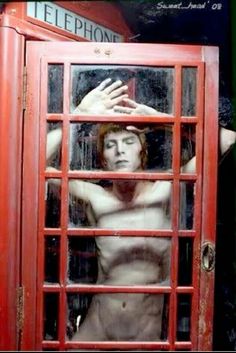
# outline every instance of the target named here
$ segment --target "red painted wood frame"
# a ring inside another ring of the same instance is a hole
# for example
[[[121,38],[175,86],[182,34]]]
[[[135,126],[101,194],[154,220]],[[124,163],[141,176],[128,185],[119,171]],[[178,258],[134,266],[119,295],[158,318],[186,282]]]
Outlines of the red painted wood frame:
[[[21,247],[20,242],[21,220],[21,192],[22,174],[21,170],[22,162],[22,138],[23,118],[22,83],[23,77],[24,45],[25,41],[24,37],[18,33],[12,28],[0,28],[0,75],[1,79],[0,100],[0,139],[1,143],[0,154],[0,248],[0,321],[1,328],[0,341],[0,350],[17,350],[17,338],[20,327],[20,322],[17,322],[17,289],[20,283],[20,251]]]
[[[33,39],[63,41],[67,40],[72,41],[88,41],[87,39],[78,36],[54,26],[31,17],[27,16],[27,1],[23,1],[19,2],[6,2],[2,18],[2,25],[17,28],[19,33],[23,33],[28,36],[28,38]],[[120,10],[116,4],[105,1],[55,1],[54,3],[63,8],[73,12],[118,33],[124,37],[124,42],[129,41],[132,36],[131,32],[123,18]]]
[[[201,247],[206,242],[215,243],[217,166],[218,122],[217,118],[218,104],[218,51],[216,47],[193,46],[185,45],[77,43],[43,43],[29,42],[27,48],[28,92],[24,139],[23,209],[23,252],[22,263],[23,269],[22,278],[25,289],[25,317],[21,349],[28,350],[81,348],[82,349],[118,349],[211,350],[214,282],[214,271],[204,271],[201,266]],[[172,180],[174,201],[172,205],[173,225],[171,230],[119,230],[120,236],[168,236],[172,238],[171,271],[171,285],[166,287],[150,286],[131,286],[67,285],[66,280],[66,235],[81,236],[113,235],[117,230],[97,229],[78,229],[68,230],[67,225],[68,193],[67,177],[74,177],[84,179],[113,179],[124,178]],[[71,64],[141,65],[159,67],[174,67],[174,115],[170,117],[156,116],[113,116],[112,120],[131,122],[173,123],[173,173],[125,173],[68,171],[68,158],[67,147],[69,122],[109,122],[112,116],[86,116],[70,114],[70,72]],[[153,342],[78,342],[65,341],[66,317],[66,294],[73,291],[78,293],[111,292],[135,292],[168,293],[170,297],[169,324],[167,341]],[[45,177],[60,177],[62,182],[61,228],[45,229],[44,220],[45,208],[44,199]],[[45,162],[46,124],[50,121],[62,122],[63,134],[61,171],[51,173],[45,172]],[[63,114],[47,114],[47,93],[48,63],[64,64],[64,94]],[[44,284],[44,235],[59,235],[61,240],[60,257],[60,283],[54,285]],[[180,136],[182,123],[196,125],[196,174],[180,174]],[[197,67],[197,97],[196,116],[188,117],[181,115],[181,71],[183,67]],[[195,197],[194,230],[178,230],[180,181],[191,180],[195,182]],[[59,326],[58,341],[43,341],[43,293],[59,293]],[[192,286],[178,286],[177,281],[178,257],[178,238],[187,236],[193,239],[193,257]],[[191,339],[187,341],[176,341],[177,294],[186,293],[191,294]]]

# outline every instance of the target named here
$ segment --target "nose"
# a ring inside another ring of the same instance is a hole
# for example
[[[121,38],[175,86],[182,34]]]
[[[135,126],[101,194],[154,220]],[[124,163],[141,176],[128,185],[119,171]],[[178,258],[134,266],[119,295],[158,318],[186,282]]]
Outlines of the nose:
[[[124,145],[122,141],[117,141],[116,148],[116,155],[120,155],[124,153]]]

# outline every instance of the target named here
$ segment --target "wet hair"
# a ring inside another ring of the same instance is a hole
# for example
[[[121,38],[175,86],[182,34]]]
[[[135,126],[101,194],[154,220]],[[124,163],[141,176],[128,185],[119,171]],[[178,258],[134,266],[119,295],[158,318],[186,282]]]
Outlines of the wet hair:
[[[106,162],[104,158],[104,144],[105,136],[110,133],[115,132],[113,133],[125,131],[131,132],[138,136],[141,146],[140,156],[142,169],[145,169],[147,162],[147,147],[145,135],[144,133],[134,130],[127,130],[127,124],[109,123],[105,123],[100,125],[98,129],[97,142],[97,146],[98,156],[100,163],[104,169],[106,166]]]

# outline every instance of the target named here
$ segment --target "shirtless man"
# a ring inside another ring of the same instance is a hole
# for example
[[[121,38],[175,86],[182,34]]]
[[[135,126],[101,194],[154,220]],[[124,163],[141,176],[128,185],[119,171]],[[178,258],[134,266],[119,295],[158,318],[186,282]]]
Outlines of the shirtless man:
[[[69,180],[69,191],[72,195],[85,202],[90,206],[97,227],[101,228],[122,229],[171,229],[169,216],[165,211],[171,195],[171,181],[159,181],[121,180],[113,181],[112,186],[105,188],[93,183],[80,180]],[[85,319],[71,340],[82,341],[87,340],[112,341],[156,341],[161,339],[164,294],[138,293],[131,294],[123,293],[94,294]],[[169,285],[170,269],[170,250],[171,242],[169,237],[133,237],[101,236],[96,238],[96,242],[98,254],[98,273],[97,284],[108,285]],[[134,126],[110,123],[104,125],[99,129],[98,144],[103,168],[110,171],[129,172],[141,171],[145,168],[146,148],[144,133]],[[118,111],[127,114],[157,114],[156,110],[129,99],[125,92],[127,88],[119,80],[111,85],[109,79],[104,81],[84,98],[75,112],[102,114],[114,114]],[[47,146],[47,157],[49,160],[58,149],[61,142],[62,133],[59,128],[48,133]],[[195,172],[195,156],[181,169],[185,172]],[[123,101],[128,103],[129,107],[116,106]],[[57,179],[51,179],[51,183],[58,183]],[[48,166],[49,171],[56,170]]]

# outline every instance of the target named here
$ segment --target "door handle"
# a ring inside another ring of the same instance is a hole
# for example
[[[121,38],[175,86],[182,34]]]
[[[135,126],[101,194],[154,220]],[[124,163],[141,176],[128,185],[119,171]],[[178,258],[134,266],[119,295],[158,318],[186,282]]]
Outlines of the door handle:
[[[213,270],[215,267],[215,249],[214,245],[210,242],[208,242],[202,245],[201,256],[201,264],[203,269],[208,272]]]

